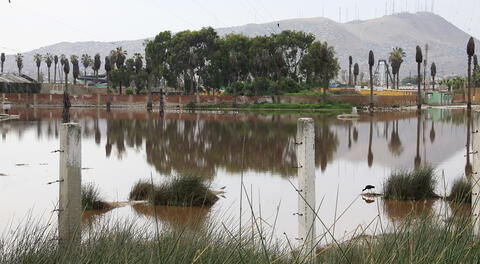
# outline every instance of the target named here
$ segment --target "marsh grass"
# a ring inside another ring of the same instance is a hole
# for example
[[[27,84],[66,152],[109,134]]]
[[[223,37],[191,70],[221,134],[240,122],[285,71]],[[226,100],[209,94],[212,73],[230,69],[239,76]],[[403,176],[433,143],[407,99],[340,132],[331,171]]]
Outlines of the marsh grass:
[[[184,176],[175,176],[159,185],[153,185],[150,183],[143,181],[137,182],[132,189],[129,196],[131,200],[148,200],[155,205],[180,206],[212,206],[219,199],[202,178],[192,175],[186,175]]]
[[[447,198],[447,200],[459,203],[467,203],[471,204],[472,202],[472,186],[469,180],[465,178],[462,177],[455,180],[453,184],[449,195]]]
[[[100,193],[97,187],[92,183],[88,183],[84,185],[83,184],[81,191],[81,200],[83,209],[88,211],[89,210],[102,210],[109,209],[110,207],[109,203],[104,202],[100,195]]]
[[[391,175],[386,180],[384,183],[384,199],[401,200],[421,200],[434,199],[439,197],[435,193],[435,187],[437,182],[434,167],[426,166],[411,170],[399,170],[393,171]]]

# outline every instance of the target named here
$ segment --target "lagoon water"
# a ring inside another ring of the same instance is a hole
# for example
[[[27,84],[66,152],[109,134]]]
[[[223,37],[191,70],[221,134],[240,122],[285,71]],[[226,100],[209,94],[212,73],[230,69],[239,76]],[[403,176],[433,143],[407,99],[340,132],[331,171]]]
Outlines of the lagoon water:
[[[82,125],[82,166],[83,182],[94,182],[105,200],[111,202],[128,200],[129,191],[136,182],[143,179],[160,182],[174,175],[194,174],[211,182],[213,189],[225,188],[225,197],[210,209],[159,207],[155,209],[144,205],[126,206],[103,212],[85,215],[84,222],[93,225],[109,220],[130,219],[141,222],[158,223],[164,228],[196,228],[213,223],[220,229],[222,222],[232,229],[239,227],[241,182],[242,174],[244,183],[242,213],[242,227],[259,231],[252,222],[253,216],[268,235],[273,233],[277,239],[294,241],[297,237],[297,210],[295,144],[296,120],[301,117],[311,117],[315,120],[316,182],[317,204],[321,221],[317,221],[317,235],[322,235],[328,228],[327,243],[333,236],[341,241],[365,230],[369,235],[394,224],[410,214],[419,215],[425,212],[440,215],[448,214],[449,205],[438,200],[418,203],[385,201],[380,198],[366,198],[359,195],[366,184],[377,186],[374,191],[381,193],[383,182],[392,170],[430,163],[435,167],[438,175],[437,194],[444,195],[456,178],[465,177],[467,130],[465,110],[427,109],[419,119],[414,111],[376,113],[372,116],[363,113],[358,121],[340,121],[335,114],[315,113],[299,114],[281,113],[185,112],[150,113],[140,110],[113,110],[110,114],[103,110],[73,108],[71,112],[71,120]],[[30,218],[42,224],[49,222],[55,224],[58,195],[58,185],[46,183],[58,179],[58,154],[50,153],[59,147],[58,133],[61,122],[61,109],[12,109],[12,114],[20,114],[20,120],[0,122],[0,230],[7,234]]]

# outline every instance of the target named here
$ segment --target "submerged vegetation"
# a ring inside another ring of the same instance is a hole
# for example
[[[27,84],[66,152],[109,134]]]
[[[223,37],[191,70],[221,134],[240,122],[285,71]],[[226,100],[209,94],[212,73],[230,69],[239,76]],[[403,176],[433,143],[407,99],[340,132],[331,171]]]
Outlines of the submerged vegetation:
[[[384,183],[384,199],[403,200],[416,200],[433,199],[438,197],[435,193],[436,179],[434,167],[425,166],[412,170],[399,170],[395,171],[388,177]]]
[[[103,201],[101,197],[100,198],[100,193],[97,187],[92,183],[88,183],[88,184],[82,186],[81,193],[81,198],[82,206],[84,210],[100,210],[109,209],[110,205]]]
[[[132,189],[129,196],[131,200],[147,200],[156,205],[181,206],[212,206],[218,199],[217,195],[205,183],[203,179],[199,177],[191,175],[187,175],[185,176],[176,176],[166,181],[159,185],[155,185],[144,181],[140,181],[135,184]]]
[[[463,178],[456,179],[453,184],[449,195],[447,198],[448,200],[460,203],[471,203],[472,201],[472,187],[471,183],[468,179],[461,177]]]

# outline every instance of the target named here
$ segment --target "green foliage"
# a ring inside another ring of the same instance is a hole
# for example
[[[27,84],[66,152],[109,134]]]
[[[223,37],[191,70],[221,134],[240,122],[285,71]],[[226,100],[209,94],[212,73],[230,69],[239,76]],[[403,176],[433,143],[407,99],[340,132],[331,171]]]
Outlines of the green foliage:
[[[435,193],[436,178],[434,168],[427,166],[409,171],[410,170],[401,170],[393,171],[391,175],[386,180],[384,183],[384,199],[403,200],[420,200],[437,198],[438,197]]]
[[[134,92],[132,89],[128,88],[125,90],[125,92],[127,95],[131,95],[135,93]]]
[[[81,198],[82,206],[84,210],[102,210],[107,209],[111,206],[104,202],[100,196],[100,193],[96,186],[91,183],[85,184],[87,185],[82,186],[81,193]]]
[[[137,182],[130,192],[130,200],[148,200],[156,205],[181,206],[212,206],[218,199],[217,195],[205,184],[203,179],[197,176],[189,175],[184,176],[176,176],[159,185],[152,185],[151,183],[143,182]]]
[[[314,42],[314,35],[303,32],[286,30],[280,33],[267,36],[259,36],[252,38],[237,34],[228,34],[220,38],[212,28],[204,28],[198,31],[183,31],[173,35],[168,31],[162,32],[146,44],[146,57],[151,58],[152,72],[156,77],[165,79],[168,83],[176,88],[183,88],[185,93],[193,93],[195,88],[202,84],[204,89],[208,91],[222,87],[228,87],[227,92],[233,95],[255,95],[278,94],[285,92],[293,92],[301,90],[299,85],[304,83],[325,85],[338,74],[339,66],[333,48],[324,43]]]
[[[471,203],[472,201],[472,186],[469,180],[465,178],[461,177],[463,178],[456,179],[454,182],[449,195],[448,200],[460,203]]]

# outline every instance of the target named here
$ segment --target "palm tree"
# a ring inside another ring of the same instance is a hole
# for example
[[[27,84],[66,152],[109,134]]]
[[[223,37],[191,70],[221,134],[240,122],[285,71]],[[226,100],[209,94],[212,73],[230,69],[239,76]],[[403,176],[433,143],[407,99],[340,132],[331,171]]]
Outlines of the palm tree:
[[[21,53],[17,53],[15,56],[15,58],[18,70],[19,75],[21,75],[21,71],[23,67],[23,55]]]
[[[0,57],[1,72],[2,74],[4,70],[5,54],[6,53],[1,53],[0,56]]]
[[[99,53],[97,53],[94,57],[94,61],[93,66],[94,74],[97,78],[98,76],[98,70],[100,69],[101,65],[101,58]]]
[[[146,59],[146,66],[147,78],[147,82],[146,84],[148,92],[147,109],[149,111],[151,111],[153,107],[152,99],[151,88],[149,84],[150,78],[152,71],[151,59],[148,56]]]
[[[107,111],[110,111],[111,102],[110,97],[110,89],[109,85],[110,81],[111,63],[110,58],[111,57],[107,56],[105,58],[105,65],[104,65],[106,73],[107,85],[107,98],[106,103]]]
[[[81,58],[82,65],[84,66],[84,75],[86,78],[87,72],[87,70],[89,66],[93,63],[93,61],[90,55],[86,54],[83,54]],[[85,79],[84,83],[86,86],[86,79]]]
[[[417,71],[417,83],[418,87],[417,102],[417,108],[420,112],[422,103],[421,102],[421,65],[423,61],[423,57],[421,47],[417,45],[416,49],[416,53]]]
[[[59,58],[60,63],[62,68],[64,67],[65,63],[65,62],[67,59],[66,55],[65,54],[61,54]],[[63,71],[59,70],[60,80],[62,84],[63,82],[63,80],[62,75]]]
[[[349,56],[349,70],[348,85],[351,86],[352,84],[352,77],[351,79],[352,71],[352,66],[353,60],[352,56]]]
[[[57,66],[59,59],[57,55],[55,55],[53,59],[54,61],[54,83],[56,83],[57,67]]]
[[[136,53],[132,56],[134,57],[135,65],[135,69],[136,73],[139,73],[143,66],[143,57],[140,53]]]
[[[41,64],[43,58],[42,55],[37,53],[37,54],[34,55],[34,60],[36,64],[37,70],[37,82],[40,82],[40,73],[39,71]]]
[[[353,69],[354,77],[354,86],[358,85],[357,84],[357,80],[359,73],[359,67],[358,63],[355,63],[354,66],[354,71]]]
[[[48,83],[50,83],[50,70],[53,60],[53,56],[49,53],[48,52],[45,56],[45,60],[48,70]]]
[[[470,110],[471,110],[471,66],[472,58],[475,53],[475,42],[473,38],[474,37],[471,37],[468,42],[467,46],[468,64],[468,92],[467,109]]]
[[[68,84],[68,75],[70,71],[70,69],[69,62],[67,58],[63,58],[62,63],[63,61],[63,66],[65,77],[65,86],[63,100],[64,105],[63,114],[63,122],[65,123],[69,122],[69,109],[71,106],[70,99],[69,101]]]
[[[399,73],[402,62],[403,64],[403,59],[406,55],[405,51],[401,48],[399,47],[395,47],[390,53],[389,61],[392,67],[392,72],[394,75],[394,83],[396,80],[396,86],[398,90],[399,88]]]
[[[79,74],[79,65],[78,56],[74,55],[71,55],[70,58],[72,65],[73,84],[76,85],[76,79],[78,78]],[[68,63],[68,60],[65,62]]]
[[[433,90],[435,90],[435,81],[436,71],[436,67],[435,63],[432,63],[431,68],[431,73],[433,86]]]
[[[116,49],[111,51],[110,54],[110,58],[111,62],[115,64],[117,69],[119,70],[123,70],[123,69],[127,54],[128,53],[121,48],[123,47],[117,47]],[[122,94],[122,82],[120,79],[119,86],[119,93]]]
[[[373,109],[373,75],[372,71],[374,64],[374,54],[372,50],[370,50],[369,55],[368,64],[369,62],[369,66],[370,84],[370,111],[374,110]]]

